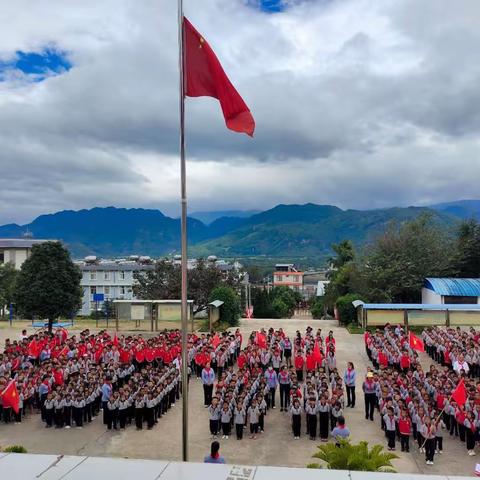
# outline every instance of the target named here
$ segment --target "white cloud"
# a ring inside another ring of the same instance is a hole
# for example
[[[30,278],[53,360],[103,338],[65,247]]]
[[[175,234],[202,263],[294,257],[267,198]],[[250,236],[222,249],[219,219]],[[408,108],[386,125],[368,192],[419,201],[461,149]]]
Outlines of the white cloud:
[[[366,0],[288,2],[290,7],[280,14],[265,14],[241,0],[207,0],[199,9],[195,0],[185,0],[185,13],[212,45],[230,77],[251,108],[258,126],[254,139],[226,131],[218,103],[211,99],[187,99],[187,141],[189,157],[189,195],[193,209],[264,208],[280,203],[312,201],[356,208],[423,203],[478,195],[480,104],[479,80],[480,4],[475,0],[452,2],[442,0],[370,2]],[[18,0],[1,6],[0,60],[10,60],[18,50],[38,52],[51,44],[66,52],[74,66],[68,73],[32,84],[19,72],[11,72],[0,86],[0,221],[27,221],[37,214],[65,208],[82,208],[98,205],[159,206],[172,212],[178,202],[178,102],[176,6],[171,0],[40,1]]]

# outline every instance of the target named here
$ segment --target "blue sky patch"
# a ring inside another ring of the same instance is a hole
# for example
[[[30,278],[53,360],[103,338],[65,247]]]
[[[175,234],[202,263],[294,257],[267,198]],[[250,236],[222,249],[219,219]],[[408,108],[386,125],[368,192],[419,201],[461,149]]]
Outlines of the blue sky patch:
[[[66,53],[52,48],[47,48],[39,53],[33,52],[29,52],[17,51],[14,58],[9,61],[4,62],[0,62],[0,81],[8,71],[19,71],[26,75],[31,76],[33,81],[41,81],[50,76],[64,73],[71,69],[72,65],[68,59]]]
[[[285,0],[247,0],[250,5],[263,11],[267,13],[277,13],[282,11],[286,8],[285,4]]]

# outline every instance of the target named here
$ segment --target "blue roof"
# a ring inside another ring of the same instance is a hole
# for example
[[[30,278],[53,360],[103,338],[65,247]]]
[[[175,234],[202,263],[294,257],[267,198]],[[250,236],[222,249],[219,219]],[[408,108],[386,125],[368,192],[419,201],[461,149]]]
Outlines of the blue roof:
[[[448,310],[453,311],[457,310],[468,311],[480,311],[480,304],[399,304],[390,303],[388,304],[363,304],[362,306],[364,310],[430,310],[443,311]]]
[[[424,287],[431,290],[440,295],[447,296],[473,296],[480,297],[480,278],[425,278]]]

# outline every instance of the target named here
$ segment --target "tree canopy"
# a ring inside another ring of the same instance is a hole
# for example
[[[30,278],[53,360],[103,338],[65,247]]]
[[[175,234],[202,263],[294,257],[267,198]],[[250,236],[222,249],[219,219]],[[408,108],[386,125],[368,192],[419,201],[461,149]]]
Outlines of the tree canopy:
[[[136,282],[133,286],[133,292],[136,297],[142,299],[181,299],[181,267],[167,260],[157,261],[154,269],[146,272],[139,272],[135,273],[135,278]],[[210,295],[213,289],[219,286],[228,286],[236,289],[239,285],[239,278],[237,274],[230,272],[224,272],[215,266],[210,264],[203,259],[198,259],[195,268],[189,270],[187,278],[188,284],[188,298],[194,301],[194,314],[206,308],[209,301]]]
[[[332,247],[338,256],[331,261],[335,268],[330,275],[330,282],[325,291],[325,303],[330,310],[339,303],[339,299],[346,298],[350,301],[353,296],[367,302],[419,303],[421,299],[421,288],[426,277],[457,277],[478,278],[480,274],[480,225],[474,220],[464,222],[454,231],[443,228],[429,215],[423,215],[407,223],[389,225],[383,234],[375,238],[359,256],[348,242],[342,242]],[[340,302],[347,318],[354,318],[347,310],[346,302]]]
[[[81,305],[82,290],[80,285],[81,273],[77,266],[73,263],[67,250],[60,242],[46,242],[41,244],[33,246],[29,257],[23,264],[19,273],[15,289],[15,301],[18,312],[28,317],[36,315],[43,319],[48,319],[50,331],[54,321],[60,317],[70,317],[77,312]]]
[[[18,271],[17,271],[12,263],[9,262],[5,264],[0,264],[0,309],[2,312],[2,317],[4,314],[4,307],[7,306],[7,307],[14,301],[14,297],[15,283],[18,275]]]

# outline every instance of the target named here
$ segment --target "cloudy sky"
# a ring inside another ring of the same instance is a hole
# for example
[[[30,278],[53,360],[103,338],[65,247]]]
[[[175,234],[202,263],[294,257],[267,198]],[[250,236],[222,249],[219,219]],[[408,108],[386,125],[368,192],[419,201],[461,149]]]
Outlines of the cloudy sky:
[[[185,0],[185,14],[209,42],[255,117],[257,127],[254,139],[226,130],[218,103],[210,98],[187,99],[188,183],[190,210],[264,209],[279,203],[326,203],[348,208],[371,208],[397,205],[424,204],[456,199],[480,197],[480,2],[476,0],[223,0]],[[0,223],[29,221],[41,213],[98,206],[154,207],[175,215],[179,201],[177,27],[175,0],[17,0],[3,1],[0,13]]]

